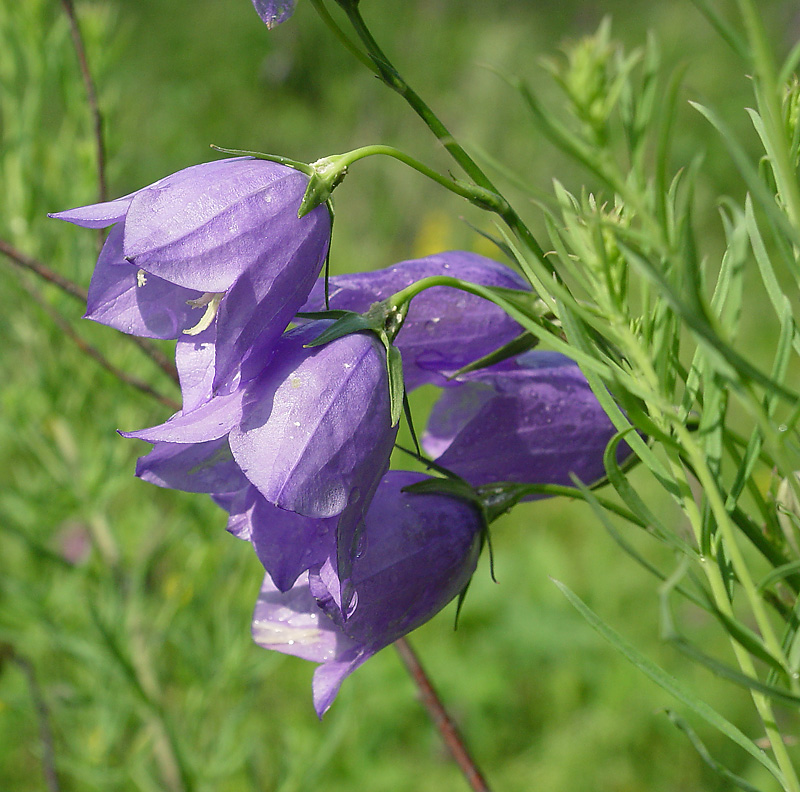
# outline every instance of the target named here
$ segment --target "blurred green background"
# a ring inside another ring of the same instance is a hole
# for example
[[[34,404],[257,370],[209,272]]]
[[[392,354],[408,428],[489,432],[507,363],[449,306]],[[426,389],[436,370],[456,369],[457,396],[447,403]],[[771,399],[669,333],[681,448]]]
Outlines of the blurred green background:
[[[96,367],[51,321],[27,290],[31,286],[113,361],[175,397],[172,386],[139,351],[107,328],[79,322],[81,305],[1,262],[0,350],[0,790],[46,790],[41,709],[45,705],[60,785],[63,790],[349,790],[464,789],[393,650],[387,648],[350,678],[322,724],[311,710],[311,664],[258,649],[249,638],[249,621],[262,572],[250,548],[226,534],[224,515],[206,498],[157,489],[133,478],[134,461],[147,446],[118,438],[114,431],[159,423],[169,411]],[[589,629],[549,580],[563,580],[619,631],[750,734],[756,728],[747,694],[731,691],[659,642],[657,586],[617,548],[590,513],[577,504],[551,501],[525,506],[495,525],[495,585],[483,558],[455,633],[452,606],[411,637],[496,790],[723,790],[730,786],[711,772],[662,712],[674,703]],[[272,152],[307,161],[370,143],[392,144],[445,171],[452,166],[418,118],[339,47],[303,0],[292,21],[269,33],[246,0],[97,0],[77,4],[105,118],[111,194],[123,194],[213,155],[208,144]],[[691,97],[713,106],[754,150],[755,140],[743,108],[752,102],[743,67],[689,2],[474,0],[363,0],[365,17],[398,66],[467,147],[500,160],[536,191],[547,192],[555,176],[577,193],[586,177],[537,137],[520,102],[496,72],[522,75],[558,111],[557,96],[538,60],[612,16],[614,35],[632,50],[654,33],[668,68],[686,68],[673,156],[675,170],[702,151],[697,223],[708,255],[720,254],[717,196],[744,193],[711,130],[685,103]],[[56,0],[0,1],[0,237],[86,287],[95,259],[95,234],[46,220],[45,213],[94,201],[96,193],[90,120],[65,17]],[[441,249],[460,247],[492,253],[466,222],[492,230],[485,216],[392,161],[359,162],[337,192],[332,271],[374,268]],[[770,788],[748,757],[689,717],[715,756],[752,782]],[[794,3],[761,3],[781,54],[794,42],[799,25]],[[705,617],[686,611],[683,626],[725,657],[725,643]],[[519,211],[539,230],[534,202],[508,187]],[[633,535],[629,539],[668,565],[670,559]],[[652,506],[670,515],[671,506],[655,498]],[[416,399],[422,415],[431,393]]]

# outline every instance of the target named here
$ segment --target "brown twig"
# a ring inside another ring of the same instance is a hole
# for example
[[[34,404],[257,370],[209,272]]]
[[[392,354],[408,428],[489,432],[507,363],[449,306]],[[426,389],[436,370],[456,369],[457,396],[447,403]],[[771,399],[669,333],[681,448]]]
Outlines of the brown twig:
[[[107,201],[106,160],[103,130],[103,120],[100,112],[95,85],[88,64],[83,40],[72,0],[60,0],[68,18],[72,37],[92,117],[94,136],[95,141],[98,177],[98,192],[99,202]]]
[[[0,238],[0,252],[19,267],[29,271],[46,281],[58,287],[67,294],[85,304],[87,297],[87,292],[83,288],[59,274],[43,263],[23,253],[4,240]],[[126,335],[127,339],[136,345],[172,380],[177,383],[178,379],[177,371],[171,360],[159,349],[148,340],[134,336]]]
[[[31,271],[39,277],[57,286],[63,291],[78,300],[85,303],[87,298],[87,291],[73,282],[57,273],[41,262],[23,253],[4,240],[0,239],[0,253],[2,253],[21,268]]]
[[[407,639],[399,638],[394,645],[420,693],[422,701],[454,760],[458,765],[473,792],[490,792],[490,788],[469,752],[457,727],[449,715],[413,649]]]
[[[35,669],[30,661],[15,651],[11,645],[3,645],[3,653],[20,668],[27,680],[32,700],[37,714],[42,751],[42,769],[47,787],[50,792],[58,792],[61,788],[56,768],[54,742],[51,728],[49,711],[37,679]]]
[[[124,383],[155,399],[161,403],[176,411],[180,409],[180,404],[173,399],[160,393],[145,382],[129,375],[111,363],[101,352],[84,340],[60,314],[48,304],[32,285],[23,281],[23,286],[29,294],[39,306],[58,327],[67,336],[86,354],[102,367]]]

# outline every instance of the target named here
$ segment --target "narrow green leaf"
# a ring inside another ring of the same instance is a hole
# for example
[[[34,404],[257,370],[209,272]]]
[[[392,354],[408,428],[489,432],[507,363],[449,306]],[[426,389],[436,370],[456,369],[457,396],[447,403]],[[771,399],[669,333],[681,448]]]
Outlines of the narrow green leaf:
[[[539,344],[539,339],[528,331],[521,334],[511,341],[499,348],[463,367],[451,375],[448,379],[456,379],[464,374],[474,371],[480,370],[503,361],[534,348]]]
[[[720,16],[706,0],[691,0],[698,10],[702,13],[717,32],[741,59],[749,62],[749,48],[746,41],[740,37],[736,30]]]
[[[391,426],[396,426],[403,412],[405,392],[402,365],[401,353],[393,344],[389,343],[386,348],[387,352],[387,366],[389,386],[391,421]]]
[[[675,726],[686,734],[692,745],[705,763],[715,772],[727,781],[745,792],[762,792],[739,776],[735,775],[723,765],[712,757],[696,733],[686,721],[670,710],[665,710],[665,714]]]
[[[710,109],[694,102],[689,102],[693,107],[706,117],[719,133],[730,155],[748,187],[762,209],[781,230],[796,245],[800,244],[800,232],[790,222],[784,213],[780,211],[773,194],[767,187],[750,160],[749,156],[736,140],[734,135],[723,121]]]
[[[364,317],[356,313],[351,312],[347,312],[344,316],[338,319],[318,336],[310,342],[305,345],[307,348],[320,346],[347,335],[358,332],[367,331],[375,331],[374,324]]]
[[[662,688],[738,745],[770,772],[780,784],[784,784],[783,774],[775,763],[751,740],[735,726],[706,704],[698,699],[695,693],[684,688],[681,683],[654,663],[597,616],[583,601],[561,582],[554,580],[554,582],[571,604],[575,607],[594,629],[618,650],[636,667]]]

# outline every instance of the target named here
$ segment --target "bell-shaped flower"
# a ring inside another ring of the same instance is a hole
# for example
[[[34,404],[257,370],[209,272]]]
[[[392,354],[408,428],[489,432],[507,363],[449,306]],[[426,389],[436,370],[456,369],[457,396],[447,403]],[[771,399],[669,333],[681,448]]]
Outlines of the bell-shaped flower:
[[[270,30],[285,21],[293,14],[295,8],[296,0],[253,0],[253,4],[259,16]]]
[[[270,504],[311,517],[331,517],[342,513],[349,504],[366,500],[386,469],[397,430],[391,423],[385,349],[372,332],[346,335],[321,346],[305,347],[330,323],[316,322],[287,331],[276,344],[273,356],[259,375],[228,393],[215,396],[194,409],[180,412],[159,426],[124,434],[158,444],[150,456],[143,459],[137,472],[157,482],[182,481],[180,488],[219,492],[230,491],[218,485],[217,465],[227,461],[227,450],[243,475]],[[183,447],[190,444],[207,444],[193,455]],[[228,447],[212,445],[225,437]],[[201,475],[209,478],[204,484],[196,485]],[[196,455],[205,454],[206,466]]]
[[[462,591],[476,568],[484,520],[475,505],[446,495],[404,493],[401,489],[426,477],[419,474],[392,470],[382,478],[359,533],[358,550],[353,561],[350,579],[353,596],[349,610],[344,616],[334,598],[341,584],[330,561],[303,573],[291,589],[282,593],[267,574],[258,599],[253,618],[253,639],[263,647],[319,663],[313,678],[314,706],[319,717],[330,707],[345,677],[381,649],[426,622]]]
[[[303,173],[282,164],[247,157],[221,160],[189,167],[123,198],[53,214],[57,218],[91,229],[113,225],[99,258],[90,285],[86,317],[138,336],[179,339],[177,356],[181,377],[192,392],[188,407],[195,406],[206,395],[241,376],[246,379],[263,366],[263,362],[313,286],[327,254],[331,227],[329,213],[323,205],[299,220],[296,215],[309,179]]]
[[[423,448],[440,465],[452,471],[474,486],[503,481],[525,484],[547,484],[572,485],[571,473],[589,485],[605,476],[603,455],[615,429],[577,365],[559,353],[533,350],[497,366],[463,375],[457,384],[445,390],[433,407],[422,441]],[[631,452],[625,443],[620,443],[617,458],[622,459]]]
[[[406,390],[428,383],[447,385],[447,375],[499,348],[523,332],[521,326],[496,305],[482,298],[448,286],[436,286],[425,290],[413,298],[403,325],[394,342],[402,356]],[[507,266],[477,254],[464,251],[449,251],[419,259],[404,261],[381,270],[333,276],[329,281],[329,308],[364,313],[374,303],[388,298],[413,283],[429,276],[451,276],[477,285],[523,290],[531,289],[525,280]],[[324,282],[319,279],[301,311],[319,311],[324,309]]]

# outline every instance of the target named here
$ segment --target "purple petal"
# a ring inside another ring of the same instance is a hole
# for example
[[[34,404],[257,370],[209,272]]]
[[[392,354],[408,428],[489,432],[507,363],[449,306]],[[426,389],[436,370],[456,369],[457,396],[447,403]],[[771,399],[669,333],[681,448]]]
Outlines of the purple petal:
[[[348,503],[362,498],[384,471],[397,431],[391,425],[384,349],[372,334],[353,334],[319,347],[305,349],[303,345],[320,333],[324,325],[314,323],[287,333],[278,345],[273,358],[261,377],[249,384],[241,424],[232,429],[229,438],[233,455],[249,479],[272,504],[312,517],[330,517],[341,513]]]
[[[603,453],[615,430],[577,366],[566,358],[548,353],[526,353],[517,369],[486,370],[468,375],[463,383],[445,390],[432,411],[423,441],[426,451],[435,455],[438,463],[458,474],[475,486],[495,481],[571,485],[571,472],[588,484],[604,476]],[[627,449],[621,447],[620,454],[624,456]]]
[[[182,412],[187,413],[198,407],[211,397],[215,372],[217,323],[215,321],[210,327],[196,335],[179,335],[176,347],[176,367],[178,372],[183,403]]]
[[[339,585],[330,562],[301,575],[291,590],[280,595],[267,575],[254,613],[253,636],[261,646],[321,663],[314,673],[313,692],[315,708],[320,718],[331,704],[344,678],[376,652],[433,616],[464,588],[477,563],[482,519],[473,505],[447,496],[403,493],[402,488],[426,477],[413,473],[393,470],[383,478],[368,512],[362,535],[363,541],[353,563],[354,608],[344,618],[334,598]]]
[[[283,593],[291,589],[298,577],[312,567],[322,565],[328,557],[335,553],[337,518],[320,519],[307,517],[277,507],[269,503],[253,486],[249,486],[243,496],[236,499],[230,508],[231,519],[228,528],[231,533],[250,541],[277,589]]]
[[[453,288],[441,286],[426,290],[413,299],[405,322],[395,342],[402,355],[407,389],[411,390],[425,383],[448,384],[443,373],[453,372],[508,342],[522,332],[522,328],[499,307],[481,298]],[[530,289],[522,277],[506,266],[477,254],[461,251],[449,251],[421,259],[404,261],[383,270],[336,276],[330,279],[330,308],[365,312],[373,302],[385,299],[406,286],[425,277],[436,275],[447,275],[475,284],[525,290]],[[324,306],[324,284],[319,281],[301,311],[323,310]]]
[[[289,167],[262,160],[239,158],[206,163],[188,168],[136,193],[128,209],[124,241],[124,254],[131,262],[173,283],[205,292],[225,292],[250,267],[269,267],[285,258],[281,246],[288,235],[301,232],[302,224],[329,223],[327,208],[320,207],[302,220],[297,218],[297,211],[308,181],[305,175]]]
[[[472,504],[444,495],[404,493],[402,488],[428,477],[405,471],[391,471],[383,477],[368,511],[352,566],[350,583],[353,591],[353,601],[346,617],[342,617],[340,609],[330,606],[331,583],[312,569],[309,576],[311,590],[327,613],[349,637],[377,651],[431,618],[465,587],[477,564],[482,523],[479,513]]]
[[[267,574],[264,579],[254,612],[252,628],[253,639],[261,646],[318,663],[333,661],[357,649],[357,644],[339,631],[318,607],[309,589],[307,576],[304,572],[288,592],[279,592]]]
[[[186,443],[199,443],[220,438],[227,434],[240,420],[242,413],[242,401],[245,391],[238,390],[225,395],[218,395],[191,411],[175,413],[167,422],[160,425],[132,432],[121,432],[122,436],[144,440],[148,442]]]
[[[268,29],[272,29],[286,20],[293,14],[295,6],[295,0],[253,0],[253,4],[259,16],[266,25]]]
[[[297,207],[292,207],[293,214],[272,225],[269,230],[268,245],[263,244],[264,250],[256,265],[249,267],[237,280],[221,303],[217,321],[216,366],[214,389],[220,387],[238,368],[242,361],[249,360],[241,376],[248,380],[264,366],[285,328],[304,301],[315,282],[326,257],[330,232],[330,218],[324,206],[299,220],[295,217]]]
[[[89,290],[85,317],[129,334],[146,337],[166,339],[176,338],[187,328],[196,323],[199,318],[197,312],[188,305],[187,301],[198,297],[200,292],[182,288],[143,271],[125,261],[122,255],[122,242],[124,223],[112,229],[104,245],[93,274]]]
[[[55,213],[49,213],[49,217],[66,221],[82,227],[95,229],[103,228],[118,222],[123,219],[136,193],[132,193],[123,197],[107,202],[95,204]]]
[[[189,444],[157,443],[149,454],[140,458],[137,463],[136,475],[145,480],[158,486],[190,492],[211,493],[232,493],[248,487],[249,483],[234,461],[224,437],[210,442]]]

